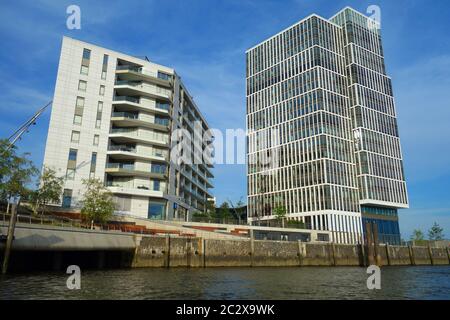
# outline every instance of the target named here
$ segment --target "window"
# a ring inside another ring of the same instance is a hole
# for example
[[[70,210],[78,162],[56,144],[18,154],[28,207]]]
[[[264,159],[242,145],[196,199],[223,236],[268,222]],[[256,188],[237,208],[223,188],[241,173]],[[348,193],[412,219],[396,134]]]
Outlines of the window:
[[[158,75],[157,76],[159,79],[168,80],[170,79],[170,75],[162,72],[158,71]]]
[[[155,124],[159,124],[164,126],[168,126],[169,124],[169,119],[167,118],[165,118],[157,116],[155,118]]]
[[[103,103],[104,102],[100,101],[98,102],[98,106],[96,118],[96,128],[100,128],[101,126],[102,113],[103,107]]]
[[[82,116],[78,115],[75,115],[74,118],[73,123],[77,125],[81,125],[82,123]]]
[[[75,178],[75,169],[68,168],[66,172],[66,179],[69,180],[74,180]]]
[[[99,95],[104,96],[105,92],[105,86],[104,85],[100,85],[99,94]]]
[[[69,161],[76,161],[77,159],[77,150],[75,149],[70,149],[69,154]]]
[[[63,193],[63,197],[62,206],[64,208],[70,208],[71,206],[72,194],[72,190],[70,189],[64,189]]]
[[[81,68],[80,73],[83,75],[88,75],[89,67],[85,66],[82,65]]]
[[[82,108],[84,107],[85,99],[86,98],[81,97],[77,97],[76,103],[76,107],[80,107]]]
[[[99,144],[99,135],[94,135],[93,144],[94,146],[98,146]]]
[[[84,75],[88,75],[89,69],[90,59],[91,51],[88,49],[84,49],[83,52],[81,67],[80,73]]]
[[[160,191],[160,182],[159,180],[155,180],[153,183],[154,191]]]
[[[108,57],[109,59],[108,55],[104,55],[103,60],[102,70],[101,79],[106,80],[107,71],[108,61]]]
[[[79,143],[80,137],[80,132],[78,131],[72,131],[71,142],[75,143]]]
[[[87,87],[87,82],[82,80],[79,80],[78,89],[80,91],[86,91]]]
[[[91,52],[89,49],[84,49],[83,52],[83,60],[90,60],[90,56]]]
[[[93,152],[91,157],[91,161],[90,172],[92,178],[95,174],[96,168],[97,157],[97,153],[95,152]]]
[[[165,215],[165,204],[149,202],[148,213],[148,218],[150,219],[154,219],[163,220]]]
[[[164,164],[157,164],[153,163],[151,166],[151,172],[154,173],[164,174],[166,170],[166,165]]]

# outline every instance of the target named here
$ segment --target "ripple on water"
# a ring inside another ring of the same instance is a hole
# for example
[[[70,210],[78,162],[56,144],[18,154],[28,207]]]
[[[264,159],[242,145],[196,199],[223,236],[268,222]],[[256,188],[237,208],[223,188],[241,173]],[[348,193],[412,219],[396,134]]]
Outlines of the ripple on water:
[[[187,269],[183,268],[165,269],[138,269],[128,270],[82,271],[81,290],[68,290],[66,286],[67,275],[63,273],[37,273],[8,275],[0,278],[0,299],[445,299],[450,300],[450,266],[436,266],[432,267],[382,267],[382,290],[368,290],[366,284],[367,276],[365,268],[351,267],[260,268],[211,268]]]

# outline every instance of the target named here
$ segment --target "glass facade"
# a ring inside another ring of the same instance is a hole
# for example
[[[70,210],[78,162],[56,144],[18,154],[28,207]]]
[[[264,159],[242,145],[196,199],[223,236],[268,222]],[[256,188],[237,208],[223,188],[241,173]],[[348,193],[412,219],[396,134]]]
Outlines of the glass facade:
[[[329,20],[313,15],[250,49],[246,53],[246,71],[248,147],[247,161],[248,165],[248,215],[250,221],[273,220],[275,208],[284,206],[288,218],[309,223],[313,229],[331,231],[333,242],[356,243],[362,241],[361,205],[394,208],[396,220],[396,208],[407,207],[407,197],[391,81],[386,74],[379,30],[369,29],[368,18],[351,9],[345,9]],[[267,158],[275,160],[268,167]],[[383,230],[396,230],[383,225]]]

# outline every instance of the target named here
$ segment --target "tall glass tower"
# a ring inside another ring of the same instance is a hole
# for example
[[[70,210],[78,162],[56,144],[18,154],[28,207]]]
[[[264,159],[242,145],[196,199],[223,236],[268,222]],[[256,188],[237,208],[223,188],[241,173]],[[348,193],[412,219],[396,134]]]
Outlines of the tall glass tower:
[[[367,221],[376,228],[381,242],[393,244],[400,242],[397,209],[408,207],[406,189],[391,81],[386,74],[379,27],[374,21],[350,8],[345,8],[329,20],[316,15],[312,15],[246,51],[247,69],[248,188],[248,219],[254,223],[270,225],[280,208],[287,213],[287,219],[302,222],[306,228],[330,231],[332,241],[342,243],[357,243],[361,241]]]

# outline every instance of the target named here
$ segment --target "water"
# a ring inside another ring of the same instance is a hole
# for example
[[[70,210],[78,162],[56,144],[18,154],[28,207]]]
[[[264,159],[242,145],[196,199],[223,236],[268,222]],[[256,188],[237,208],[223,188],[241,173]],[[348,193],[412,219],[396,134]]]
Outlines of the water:
[[[318,299],[443,299],[450,300],[450,266],[435,267],[383,267],[381,274],[381,290],[368,290],[366,284],[367,276],[366,269],[355,267],[314,267],[292,268],[212,268],[186,269],[182,268],[166,269],[137,269],[97,271],[82,271],[81,280],[81,290],[68,290],[66,286],[67,274],[61,273],[14,274],[0,277],[0,299],[187,299]]]

